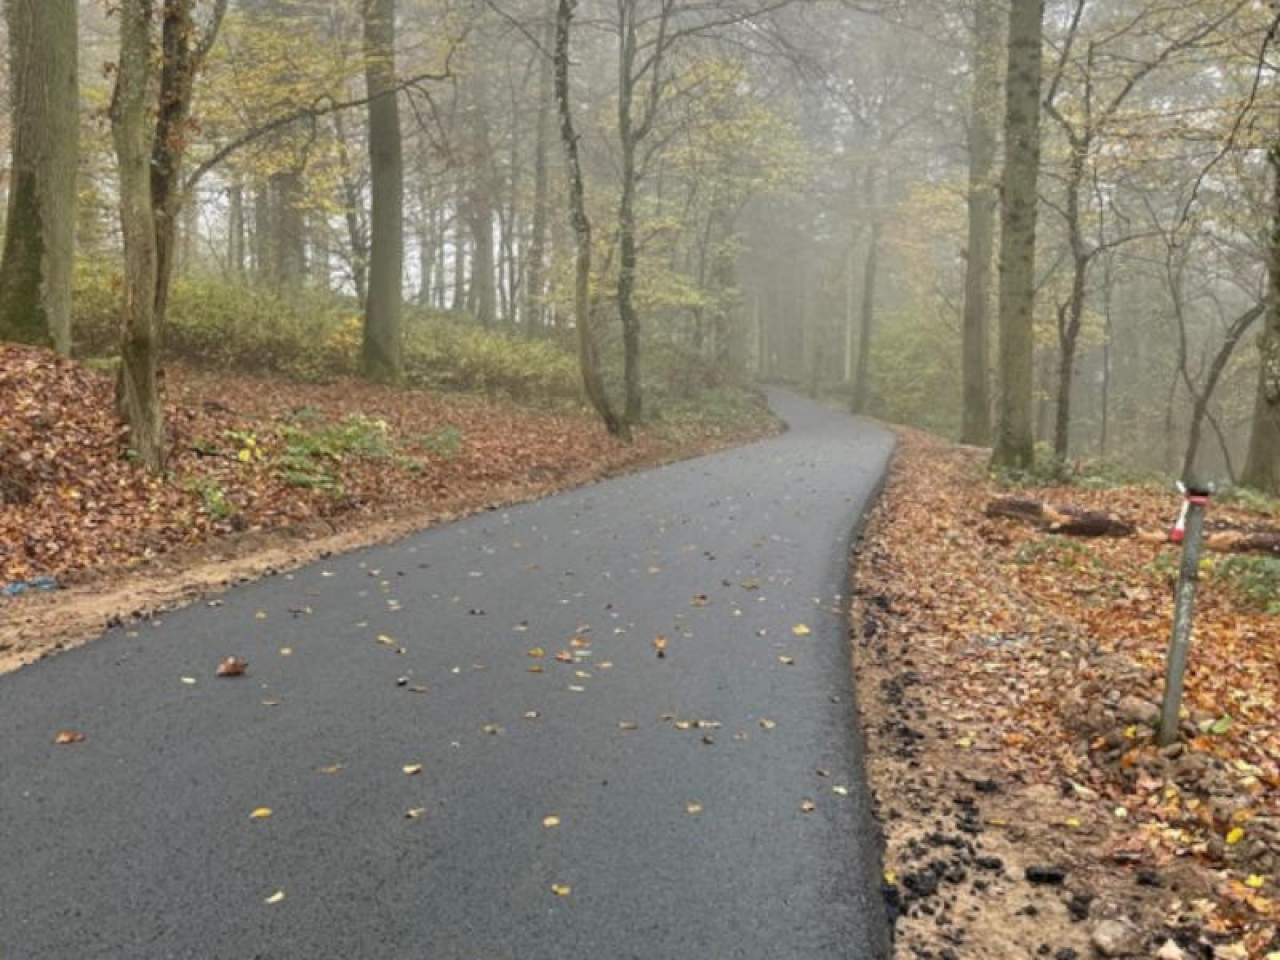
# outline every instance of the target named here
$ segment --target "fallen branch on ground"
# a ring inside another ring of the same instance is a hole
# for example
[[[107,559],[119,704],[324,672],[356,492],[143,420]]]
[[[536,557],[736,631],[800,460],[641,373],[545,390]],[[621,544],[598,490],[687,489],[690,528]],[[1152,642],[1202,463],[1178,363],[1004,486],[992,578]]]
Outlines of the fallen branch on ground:
[[[1003,497],[988,501],[984,511],[987,517],[1003,517],[1027,522],[1055,534],[1084,537],[1136,537],[1147,542],[1162,543],[1169,541],[1168,531],[1145,529],[1107,512],[1083,510],[1075,507],[1054,505],[1022,498]],[[1257,554],[1280,557],[1280,530],[1265,528],[1240,529],[1216,522],[1205,534],[1204,547],[1215,552]]]

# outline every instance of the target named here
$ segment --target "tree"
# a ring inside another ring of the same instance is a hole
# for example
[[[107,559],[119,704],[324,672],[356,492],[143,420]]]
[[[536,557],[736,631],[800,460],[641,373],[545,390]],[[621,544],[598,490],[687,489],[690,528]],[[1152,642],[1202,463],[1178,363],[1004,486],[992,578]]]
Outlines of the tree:
[[[371,188],[372,199],[370,219],[371,238],[367,302],[363,329],[361,372],[368,379],[397,382],[403,377],[401,317],[403,264],[403,165],[395,64],[395,0],[364,0],[364,26]]]
[[[1005,131],[1006,158],[1002,181],[1002,197],[999,311],[1000,333],[1000,373],[999,418],[993,462],[1000,466],[1026,468],[1035,459],[1032,426],[1032,377],[1034,353],[1035,249],[1040,143],[1041,46],[1044,0],[1012,0],[1009,25]]]
[[[573,119],[569,85],[570,35],[577,0],[557,0],[554,58],[554,88],[560,123],[560,140],[564,151],[571,219],[576,243],[573,304],[579,364],[585,394],[610,434],[630,440],[629,424],[613,410],[601,376],[592,327],[591,269],[592,263],[592,227],[587,213],[577,134]]]
[[[534,189],[532,231],[528,249],[527,279],[525,285],[524,322],[528,336],[534,336],[542,326],[544,276],[549,214],[549,142],[551,138],[551,114],[553,106],[553,63],[552,50],[555,38],[555,0],[549,0],[542,40],[545,48],[537,50],[538,74],[534,169]]]
[[[117,157],[121,222],[124,251],[121,368],[118,393],[119,409],[129,427],[130,446],[144,466],[159,472],[165,461],[163,410],[159,394],[156,356],[157,344],[156,295],[158,280],[158,258],[151,181],[152,134],[148,126],[149,89],[155,74],[151,53],[154,0],[124,0],[119,11],[120,50],[110,114],[113,140]]]
[[[3,255],[0,259],[0,338],[52,346],[65,355],[71,347],[71,311],[79,124],[77,0],[6,0],[5,9],[9,34],[12,95],[12,158]]]
[[[963,323],[963,409],[961,442],[985,446],[991,439],[989,380],[988,314],[997,199],[994,180],[999,112],[1001,26],[996,0],[976,0],[968,139],[968,235]]]
[[[1267,154],[1273,180],[1272,223],[1267,252],[1268,256],[1269,300],[1266,309],[1264,330],[1259,340],[1260,366],[1254,415],[1246,462],[1241,478],[1243,484],[1274,494],[1280,494],[1280,142],[1275,142]]]

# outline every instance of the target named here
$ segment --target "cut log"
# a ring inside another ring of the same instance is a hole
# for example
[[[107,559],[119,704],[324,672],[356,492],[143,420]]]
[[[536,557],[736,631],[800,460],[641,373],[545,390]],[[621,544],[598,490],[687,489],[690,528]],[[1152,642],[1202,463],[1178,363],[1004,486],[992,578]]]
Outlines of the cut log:
[[[1057,506],[1020,498],[999,498],[988,502],[985,513],[990,517],[1008,517],[1032,523],[1048,531],[1065,535],[1088,537],[1126,537],[1136,534],[1136,526],[1107,512],[1086,510],[1069,506]]]
[[[1104,511],[1091,511],[1069,506],[1057,506],[1023,498],[1005,497],[989,500],[984,511],[987,517],[1004,517],[1030,523],[1046,531],[1058,534],[1083,537],[1136,537],[1146,542],[1161,544],[1170,542],[1168,530],[1141,528],[1128,521]],[[1209,550],[1224,553],[1255,554],[1280,558],[1280,530],[1262,527],[1237,527],[1223,521],[1214,520],[1205,532],[1204,547]]]

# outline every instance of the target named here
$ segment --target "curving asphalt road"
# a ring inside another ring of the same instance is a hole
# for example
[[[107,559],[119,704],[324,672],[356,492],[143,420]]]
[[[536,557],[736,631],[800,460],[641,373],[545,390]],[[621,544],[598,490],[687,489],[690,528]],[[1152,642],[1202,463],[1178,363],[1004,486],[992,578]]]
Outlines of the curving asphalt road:
[[[882,474],[893,443],[885,430],[783,394],[773,400],[792,430],[768,441],[473,518],[256,583],[140,628],[113,630],[98,641],[0,680],[0,960],[116,958],[427,958],[431,960],[881,958],[889,952],[879,889],[877,840],[864,795],[842,601],[849,536]],[[215,678],[215,665],[231,653],[250,661],[246,677]],[[60,729],[83,731],[84,743],[55,746]],[[654,636],[667,637],[665,658],[655,656]]]

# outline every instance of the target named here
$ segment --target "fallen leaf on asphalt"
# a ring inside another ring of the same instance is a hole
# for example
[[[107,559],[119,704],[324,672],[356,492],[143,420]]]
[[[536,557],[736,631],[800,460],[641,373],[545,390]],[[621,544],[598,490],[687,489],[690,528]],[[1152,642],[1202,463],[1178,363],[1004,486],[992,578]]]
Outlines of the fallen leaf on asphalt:
[[[637,725],[634,721],[622,720],[618,724],[619,729],[626,731],[633,731],[637,729]]]
[[[837,785],[832,788],[832,792],[840,796],[847,796],[849,792],[848,788],[841,785]]]
[[[56,734],[54,742],[59,745],[68,745],[82,742],[86,739],[84,734],[73,730],[62,730]]]
[[[580,679],[588,679],[592,677],[592,675],[590,672],[582,670],[575,671],[575,676]]]
[[[250,819],[255,820],[262,820],[271,817],[273,812],[269,807],[260,807],[253,810],[250,815]]]
[[[559,817],[554,815],[547,815],[542,820],[542,825],[547,828],[553,828],[559,826],[561,822]]]
[[[259,610],[255,612],[255,619],[262,620],[267,619],[267,615],[265,611]]]
[[[545,656],[545,652],[543,648],[539,647],[533,647],[527,651],[527,655],[532,658],[541,658]]]
[[[659,635],[654,638],[653,643],[658,659],[665,657],[665,650],[667,641],[665,636]]]
[[[779,662],[783,665],[789,666],[794,665],[795,661],[793,657],[784,655],[778,657]]]
[[[793,626],[792,633],[797,636],[807,636],[811,634],[811,630],[807,625],[800,623]]]
[[[396,646],[396,641],[392,638],[384,634],[380,634],[377,638],[377,643],[384,646]]]
[[[568,650],[561,650],[555,654],[555,659],[560,662],[565,663],[573,663],[575,658],[572,652]]]
[[[539,664],[534,664],[526,668],[527,672],[539,674],[544,672],[544,668]]]
[[[707,606],[709,602],[709,599],[707,595],[703,593],[699,593],[694,596],[691,602],[691,605],[696,606]]]
[[[417,819],[423,816],[427,809],[423,807],[415,807],[406,810],[405,817],[408,819]]]
[[[828,770],[821,768],[815,769],[815,774],[820,777],[827,777],[830,775]]]
[[[552,892],[557,896],[562,897],[566,897],[570,895],[571,891],[571,887],[567,884],[553,883],[551,887]]]
[[[693,722],[688,720],[677,720],[674,724],[675,728],[681,730],[689,730],[694,726]]]
[[[702,804],[696,801],[689,801],[686,805],[686,812],[692,815],[696,815],[702,813],[703,809]]]
[[[487,724],[482,728],[484,733],[490,735],[497,735],[502,733],[502,728],[495,724]]]
[[[290,647],[282,647],[279,652],[282,657],[288,657],[292,656],[294,650]]]
[[[265,903],[269,905],[275,905],[285,900],[285,894],[283,890],[278,890],[265,899]]]
[[[538,719],[540,715],[538,711],[529,710],[531,711],[527,711],[523,714],[523,718],[527,720],[534,720]]]
[[[180,678],[181,683],[188,685],[196,685],[197,681],[194,677],[189,677],[185,676]]]
[[[423,768],[422,764],[409,764],[403,766],[402,769],[405,774],[411,776],[419,774]]]
[[[759,723],[762,728],[766,730],[773,730],[776,726],[776,721],[768,718],[761,718]]]
[[[585,692],[585,687],[578,685],[569,685],[567,689],[572,692],[580,693]]]
[[[569,642],[572,648],[580,649],[588,647],[591,642],[585,637],[580,634],[572,637]]]
[[[608,670],[613,667],[613,663],[610,661],[605,661],[598,664],[598,668],[601,670]]]
[[[344,768],[342,764],[333,764],[331,765],[324,766],[317,768],[317,772],[328,775],[335,774]]]
[[[227,658],[220,663],[216,670],[216,675],[220,677],[235,677],[244,675],[247,671],[248,667],[247,661],[234,656]]]
[[[801,802],[800,809],[805,813],[811,813],[815,811],[816,807],[815,803],[811,799],[806,799]]]
[[[267,699],[260,702],[262,706],[271,707],[276,707],[281,705],[281,701],[272,699]]]

